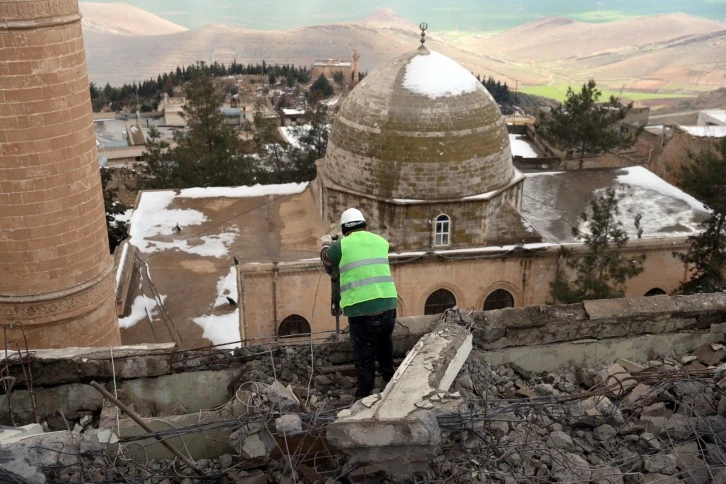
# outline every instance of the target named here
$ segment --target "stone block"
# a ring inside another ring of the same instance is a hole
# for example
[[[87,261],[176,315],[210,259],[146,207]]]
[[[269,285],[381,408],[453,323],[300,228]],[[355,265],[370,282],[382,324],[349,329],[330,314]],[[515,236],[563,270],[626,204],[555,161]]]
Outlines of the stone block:
[[[463,327],[448,323],[440,323],[429,333],[422,337],[403,361],[379,398],[368,407],[360,403],[353,405],[351,414],[343,414],[327,428],[328,441],[348,454],[357,461],[374,465],[395,476],[407,477],[420,470],[425,469],[440,443],[441,436],[434,410],[421,408],[423,402],[432,402],[428,397],[436,396],[447,400],[446,393],[469,355],[472,345],[472,334]]]

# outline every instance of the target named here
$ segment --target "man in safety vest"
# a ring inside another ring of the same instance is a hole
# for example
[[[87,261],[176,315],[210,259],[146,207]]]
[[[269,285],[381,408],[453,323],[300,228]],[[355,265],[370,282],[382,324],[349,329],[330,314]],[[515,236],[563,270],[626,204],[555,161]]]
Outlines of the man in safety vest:
[[[321,258],[329,275],[336,266],[340,274],[340,306],[344,315],[348,317],[350,337],[355,359],[357,382],[356,400],[370,395],[374,386],[376,359],[383,379],[387,383],[394,374],[393,359],[392,334],[396,319],[397,291],[392,277],[388,259],[389,243],[383,238],[366,230],[367,224],[360,210],[351,207],[341,214],[341,230],[344,238],[333,241],[329,234],[322,237]]]

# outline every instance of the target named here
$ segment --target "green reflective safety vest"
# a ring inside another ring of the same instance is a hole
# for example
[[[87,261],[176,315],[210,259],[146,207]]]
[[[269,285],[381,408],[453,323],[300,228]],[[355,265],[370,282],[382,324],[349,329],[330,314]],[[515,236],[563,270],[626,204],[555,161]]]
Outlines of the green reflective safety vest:
[[[342,256],[339,264],[340,280],[341,308],[348,307],[359,303],[376,299],[389,298],[397,298],[397,293],[390,269],[388,258],[389,243],[383,238],[368,231],[358,231],[350,234],[341,239],[341,246]]]

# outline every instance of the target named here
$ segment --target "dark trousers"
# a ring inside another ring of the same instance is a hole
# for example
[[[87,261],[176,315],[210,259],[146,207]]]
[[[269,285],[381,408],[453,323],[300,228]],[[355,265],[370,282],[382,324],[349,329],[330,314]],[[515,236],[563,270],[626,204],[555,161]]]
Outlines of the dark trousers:
[[[392,334],[395,324],[396,310],[392,309],[376,315],[369,316],[349,317],[350,337],[354,355],[357,378],[356,400],[370,395],[373,389],[375,377],[375,364],[377,359],[380,372],[384,381],[388,382],[394,375],[393,358]]]

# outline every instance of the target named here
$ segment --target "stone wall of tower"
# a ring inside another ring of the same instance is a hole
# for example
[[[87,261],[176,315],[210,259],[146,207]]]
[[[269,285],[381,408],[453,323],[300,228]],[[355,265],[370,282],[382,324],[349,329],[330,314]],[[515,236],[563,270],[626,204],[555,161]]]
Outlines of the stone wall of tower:
[[[0,337],[33,347],[100,346],[121,343],[114,304],[114,277],[106,232],[104,208],[90,102],[89,88],[79,9],[76,0],[11,0],[0,2],[0,101],[0,325],[5,325]]]

